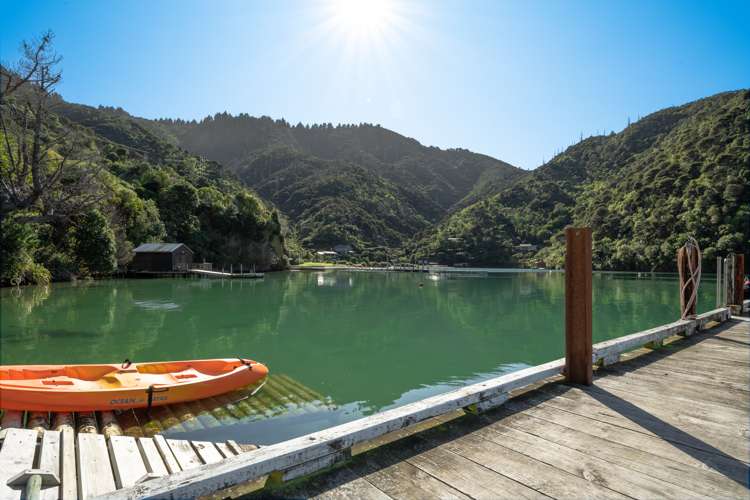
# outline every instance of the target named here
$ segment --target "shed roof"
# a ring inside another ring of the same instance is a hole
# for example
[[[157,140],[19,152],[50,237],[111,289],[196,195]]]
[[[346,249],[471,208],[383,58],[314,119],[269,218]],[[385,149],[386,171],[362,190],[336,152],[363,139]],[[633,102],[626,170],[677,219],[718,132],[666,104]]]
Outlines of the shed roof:
[[[185,244],[181,243],[144,243],[135,248],[133,252],[140,253],[171,253],[184,245],[192,254],[192,251]]]

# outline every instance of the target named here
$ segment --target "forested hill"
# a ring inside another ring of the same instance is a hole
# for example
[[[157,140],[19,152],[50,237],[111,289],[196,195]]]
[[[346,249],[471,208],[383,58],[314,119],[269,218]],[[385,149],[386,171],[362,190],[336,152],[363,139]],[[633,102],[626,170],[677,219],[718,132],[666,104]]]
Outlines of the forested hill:
[[[496,189],[495,193],[453,214],[440,224],[420,236],[411,248],[415,255],[447,263],[465,262],[477,265],[514,265],[521,261],[531,265],[562,266],[564,243],[562,231],[569,224],[593,226],[594,266],[601,269],[638,270],[675,270],[675,252],[690,234],[698,239],[707,262],[730,251],[750,253],[750,90],[742,90],[719,94],[684,105],[658,111],[630,125],[620,133],[588,138],[571,147],[508,188]],[[523,252],[523,243],[535,245],[539,250]]]
[[[0,149],[1,174],[4,184],[0,199],[2,230],[0,237],[0,284],[35,283],[108,273],[127,266],[133,255],[133,248],[143,242],[174,241],[186,243],[194,252],[196,261],[205,260],[219,265],[254,264],[262,270],[287,268],[287,252],[277,212],[219,164],[188,153],[157,135],[122,110],[92,107],[67,103],[55,94],[45,93],[37,86],[26,84],[4,99],[0,106],[5,132],[0,131],[0,144],[12,146]],[[30,155],[15,154],[15,150],[33,150],[35,143],[42,152],[37,160]],[[34,129],[36,115],[41,125]]]
[[[188,151],[219,162],[232,170],[248,185],[278,206],[291,220],[307,248],[327,248],[340,243],[349,243],[359,250],[383,247],[397,249],[416,233],[429,227],[446,216],[452,208],[488,185],[506,186],[522,175],[523,171],[504,162],[462,149],[443,150],[429,147],[377,125],[291,125],[284,120],[273,120],[267,117],[256,118],[243,114],[236,116],[221,113],[198,122],[163,120],[143,123]]]

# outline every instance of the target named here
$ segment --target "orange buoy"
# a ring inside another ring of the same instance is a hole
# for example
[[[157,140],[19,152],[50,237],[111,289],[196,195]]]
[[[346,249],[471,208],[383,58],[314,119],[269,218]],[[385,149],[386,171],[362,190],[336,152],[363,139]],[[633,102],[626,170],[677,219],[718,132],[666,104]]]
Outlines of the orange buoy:
[[[265,365],[246,359],[210,359],[198,360],[139,363],[72,365],[12,365],[0,366],[0,408],[10,410],[48,411],[57,412],[78,412],[149,407],[196,400],[219,395],[259,381],[267,376],[269,370]]]

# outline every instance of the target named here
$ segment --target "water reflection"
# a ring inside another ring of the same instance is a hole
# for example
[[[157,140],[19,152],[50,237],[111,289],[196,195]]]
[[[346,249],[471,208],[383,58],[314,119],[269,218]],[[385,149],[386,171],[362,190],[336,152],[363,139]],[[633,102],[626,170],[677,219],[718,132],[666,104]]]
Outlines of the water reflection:
[[[0,290],[0,361],[4,364],[114,362],[127,358],[135,361],[247,356],[266,362],[273,373],[285,373],[311,391],[322,394],[329,403],[317,409],[303,408],[304,413],[324,414],[307,422],[337,421],[399,405],[462,385],[563,356],[563,314],[564,276],[560,273],[490,273],[481,278],[453,275],[432,280],[422,273],[316,272],[271,273],[263,280],[170,279],[113,281]],[[675,276],[597,273],[594,277],[594,337],[597,342],[672,321],[680,314]],[[283,405],[290,427],[278,420],[278,437],[307,427]],[[713,286],[708,283],[701,288],[699,310],[711,308]],[[267,416],[277,420],[283,415],[276,410]]]

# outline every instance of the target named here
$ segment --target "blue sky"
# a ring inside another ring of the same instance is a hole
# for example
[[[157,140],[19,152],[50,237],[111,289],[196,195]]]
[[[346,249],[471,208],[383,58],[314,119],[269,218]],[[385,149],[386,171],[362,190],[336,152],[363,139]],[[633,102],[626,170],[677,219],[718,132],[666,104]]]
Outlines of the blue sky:
[[[385,7],[366,2],[358,11],[344,0],[270,1],[34,1],[0,0],[0,57],[5,62],[16,59],[19,42],[50,28],[56,33],[56,48],[63,57],[64,80],[58,90],[68,100],[85,104],[121,106],[132,114],[147,117],[198,118],[221,111],[284,118],[291,122],[377,123],[432,146],[466,148],[493,156],[525,168],[533,168],[580,137],[623,128],[631,118],[722,91],[750,87],[750,1],[449,1],[387,1]]]

